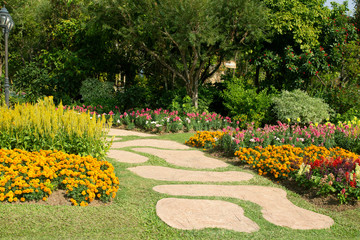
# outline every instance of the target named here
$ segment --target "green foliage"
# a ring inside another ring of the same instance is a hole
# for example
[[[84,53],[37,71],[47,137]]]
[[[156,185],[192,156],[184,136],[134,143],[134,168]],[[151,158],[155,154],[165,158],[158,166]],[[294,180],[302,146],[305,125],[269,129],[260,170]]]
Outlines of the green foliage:
[[[321,32],[321,24],[320,24],[327,15],[328,9],[323,6],[324,0],[308,0],[304,1],[300,0],[290,0],[284,1],[268,0],[264,0],[265,5],[270,9],[270,18],[269,25],[271,26],[271,30],[278,39],[284,41],[279,38],[285,38],[293,43],[301,49],[310,49],[318,44],[319,33]]]
[[[123,91],[117,92],[116,96],[118,107],[119,105],[120,110],[124,111],[130,109],[145,107],[147,107],[147,105],[151,103],[151,101],[150,97],[151,97],[149,88],[143,87],[144,86],[134,85],[136,86],[131,86],[124,89]]]
[[[246,85],[243,78],[233,78],[225,81],[225,88],[223,92],[222,96],[224,100],[224,105],[228,110],[231,116],[238,116],[243,115],[239,118],[245,119],[249,123],[254,122],[255,126],[260,126],[266,118],[270,114],[271,100],[271,95],[269,95],[267,90],[263,90],[258,93],[256,88]]]
[[[80,93],[86,105],[94,105],[92,106],[100,105],[104,108],[105,108],[104,112],[108,112],[115,107],[116,104],[115,91],[113,87],[113,84],[109,82],[103,82],[97,79],[91,78],[88,79],[82,82],[82,85],[80,89]]]
[[[0,107],[0,148],[9,149],[23,149],[28,151],[51,150],[61,150],[67,153],[85,156],[90,155],[97,158],[104,158],[108,149],[110,148],[110,143],[106,142],[105,117],[99,118],[96,115],[92,116],[88,113],[79,113],[73,110],[64,110],[61,103],[57,108],[54,104],[51,96],[35,104],[28,104],[16,105],[13,109],[9,109],[5,106]]]
[[[283,90],[280,95],[272,98],[274,105],[273,109],[277,116],[278,120],[282,121],[286,121],[291,120],[296,122],[298,118],[303,123],[319,123],[325,120],[325,119],[329,119],[332,112],[332,110],[322,99],[310,97],[306,92],[297,89],[291,92]]]
[[[119,12],[114,12],[113,18],[119,19],[108,23],[120,36],[132,46],[136,46],[159,63],[159,67],[171,73],[181,81],[196,108],[198,107],[198,88],[211,74],[210,67],[215,65],[215,71],[227,55],[232,55],[235,50],[241,47],[244,42],[250,42],[264,36],[263,32],[266,20],[265,9],[260,1],[248,0],[228,1],[224,0],[186,1],[178,1],[168,0],[157,2],[150,0],[130,1],[110,1],[98,6],[104,9],[119,9]],[[119,27],[119,22],[125,25]]]
[[[53,95],[55,89],[54,89],[52,80],[49,76],[47,69],[39,67],[36,62],[28,62],[24,67],[16,72],[14,79],[13,85],[16,92],[24,93],[25,100],[29,102],[35,102],[39,99],[48,96]]]

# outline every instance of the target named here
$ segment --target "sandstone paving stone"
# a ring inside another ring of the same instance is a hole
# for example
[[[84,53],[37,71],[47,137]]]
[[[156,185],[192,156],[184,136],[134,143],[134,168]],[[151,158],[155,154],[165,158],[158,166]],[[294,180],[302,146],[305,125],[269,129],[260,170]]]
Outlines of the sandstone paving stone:
[[[208,228],[222,228],[242,232],[246,232],[248,233],[256,231],[260,229],[256,223],[244,216],[244,212],[242,208],[235,204],[224,201],[216,200],[185,199],[170,198],[166,198],[158,201],[156,208],[156,212],[160,219],[170,226],[179,229],[188,230]]]
[[[168,140],[150,139],[140,139],[136,140],[132,140],[123,142],[113,142],[111,148],[115,148],[134,147],[138,146],[143,147],[153,147],[169,149],[189,149],[189,147],[183,144]]]
[[[153,188],[155,191],[166,194],[178,196],[206,196],[229,197],[253,202],[261,206],[263,217],[268,221],[276,225],[287,227],[294,229],[321,229],[328,228],[334,224],[334,221],[330,217],[320,214],[298,207],[289,201],[286,197],[286,192],[283,190],[278,188],[252,185],[240,185],[236,186],[226,185],[160,185]]]
[[[131,152],[119,150],[110,150],[107,155],[107,157],[115,159],[117,161],[127,163],[143,163],[147,161],[148,159],[147,157]]]
[[[140,132],[127,130],[122,129],[111,128],[108,134],[110,136],[132,136],[147,137],[151,137],[155,135]]]
[[[142,177],[152,179],[166,181],[187,181],[210,182],[225,182],[246,181],[252,179],[253,175],[248,173],[237,171],[218,172],[206,171],[192,171],[188,170],[176,169],[166,167],[156,166],[138,166],[129,168],[127,169],[131,171]]]
[[[135,151],[151,154],[164,159],[169,163],[179,166],[200,169],[212,169],[226,167],[229,165],[221,160],[213,159],[215,158],[206,157],[203,152],[195,150],[182,151],[170,150],[163,150],[148,148],[136,148]]]

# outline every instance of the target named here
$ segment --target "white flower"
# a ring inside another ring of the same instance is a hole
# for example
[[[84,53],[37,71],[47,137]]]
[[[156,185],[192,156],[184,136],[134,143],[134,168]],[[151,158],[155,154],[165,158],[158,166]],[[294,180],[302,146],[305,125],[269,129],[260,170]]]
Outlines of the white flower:
[[[120,120],[118,118],[117,123],[120,123]]]
[[[148,121],[146,121],[145,123],[147,126],[148,122]]]
[[[253,139],[248,140],[251,142],[255,142],[255,139],[251,138]]]

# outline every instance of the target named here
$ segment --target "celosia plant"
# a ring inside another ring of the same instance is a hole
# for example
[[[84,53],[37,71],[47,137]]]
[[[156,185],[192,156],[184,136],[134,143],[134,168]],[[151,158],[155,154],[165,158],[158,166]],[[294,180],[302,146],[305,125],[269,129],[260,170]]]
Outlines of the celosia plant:
[[[29,152],[17,149],[11,150],[0,149],[0,201],[14,202],[19,201],[42,200],[46,201],[53,191],[60,189],[66,190],[66,194],[70,199],[73,205],[87,206],[91,202],[96,199],[106,202],[115,197],[119,187],[119,180],[115,175],[113,166],[108,161],[100,161],[90,156],[84,157],[72,154],[67,154],[60,151],[42,150],[38,152]]]
[[[17,148],[31,151],[35,151],[53,149],[61,150],[68,153],[78,154],[84,156],[90,155],[99,158],[103,158],[112,144],[106,141],[106,136],[111,124],[106,125],[106,120],[104,116],[89,115],[91,113],[80,113],[72,109],[64,108],[61,104],[57,107],[53,102],[52,97],[48,97],[41,101],[35,104],[27,104],[17,105],[12,109],[8,109],[6,106],[0,107],[0,148],[9,149]]]

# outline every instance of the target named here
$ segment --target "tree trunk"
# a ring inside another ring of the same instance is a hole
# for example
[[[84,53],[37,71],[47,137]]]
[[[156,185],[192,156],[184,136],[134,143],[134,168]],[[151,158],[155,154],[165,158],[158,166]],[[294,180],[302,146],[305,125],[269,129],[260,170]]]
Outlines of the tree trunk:
[[[198,89],[199,81],[198,79],[194,80],[195,79],[191,79],[187,82],[186,87],[187,92],[188,96],[192,99],[192,102],[195,108],[198,109]]]

